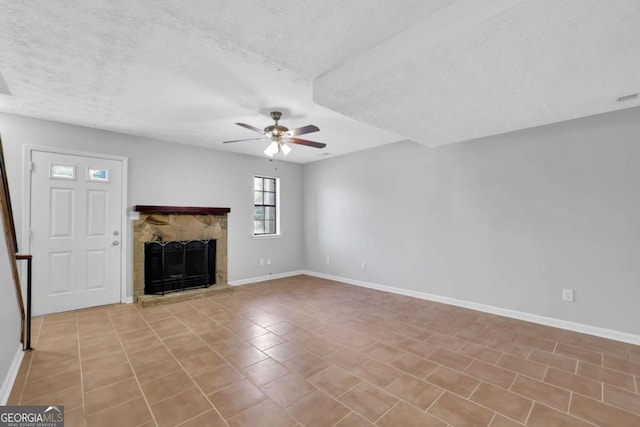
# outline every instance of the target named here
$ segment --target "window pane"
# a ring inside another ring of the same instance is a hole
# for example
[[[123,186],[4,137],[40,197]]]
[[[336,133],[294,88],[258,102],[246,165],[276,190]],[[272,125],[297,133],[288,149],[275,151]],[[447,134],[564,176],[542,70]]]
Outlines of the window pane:
[[[260,205],[264,203],[263,200],[263,195],[264,193],[259,191],[255,191],[254,194],[254,204],[260,204]]]
[[[266,223],[266,233],[273,234],[277,233],[276,232],[276,222],[274,221],[265,221]]]
[[[75,179],[76,167],[67,165],[51,164],[50,176],[51,178],[70,179]]]
[[[265,219],[270,220],[275,220],[276,218],[276,211],[275,207],[265,207]]]
[[[264,204],[267,205],[275,206],[275,193],[266,193],[265,191],[264,196]]]
[[[277,221],[276,214],[277,208],[276,204],[277,202],[276,187],[278,183],[277,178],[271,178],[254,176],[254,234],[258,235],[269,234],[275,234],[278,232],[277,227]]]
[[[255,206],[255,210],[254,217],[255,220],[263,220],[265,215],[265,211],[264,213],[265,208],[262,206]]]
[[[88,168],[88,180],[90,181],[107,182],[109,181],[109,170],[105,169]]]
[[[263,189],[263,178],[259,177],[254,177],[254,190],[258,190],[262,191]]]
[[[265,186],[264,190],[266,191],[275,192],[275,179],[271,178],[264,178],[264,184]]]

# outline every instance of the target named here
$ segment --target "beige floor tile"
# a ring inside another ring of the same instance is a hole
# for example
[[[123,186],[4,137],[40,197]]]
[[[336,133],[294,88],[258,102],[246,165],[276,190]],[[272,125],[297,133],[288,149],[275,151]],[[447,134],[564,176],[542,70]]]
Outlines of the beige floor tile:
[[[103,411],[97,412],[86,417],[86,427],[112,427],[117,425],[119,427],[133,427],[141,425],[151,420],[151,414],[147,405],[143,398],[141,397],[127,401],[119,405],[110,408]]]
[[[290,374],[275,380],[261,387],[261,390],[271,398],[276,403],[282,408],[286,408],[302,399],[316,390],[312,385],[303,378],[294,373],[290,373]]]
[[[230,365],[226,364],[201,372],[191,378],[193,379],[206,394],[210,394],[228,386],[229,385],[244,380],[245,378],[239,371]]]
[[[142,391],[146,397],[149,404],[153,404],[179,393],[194,387],[195,385],[194,381],[184,372],[178,371],[178,372],[164,376],[148,382],[141,384]]]
[[[527,425],[531,427],[547,427],[551,426],[558,427],[593,427],[593,424],[587,423],[566,413],[558,411],[538,403],[535,403],[529,418]]]
[[[480,381],[472,377],[449,368],[444,367],[440,367],[425,379],[426,381],[435,385],[441,388],[462,396],[467,397],[475,390],[480,383]]]
[[[384,389],[399,398],[423,410],[424,411],[429,408],[436,399],[441,396],[444,390],[431,384],[409,375],[403,375]]]
[[[370,360],[362,365],[354,369],[353,373],[362,379],[378,387],[383,388],[389,385],[404,373],[398,369],[374,360]]]
[[[570,392],[561,388],[523,376],[518,376],[510,390],[513,392],[547,405],[556,409],[567,412],[570,399]]]
[[[343,418],[351,412],[351,411],[339,402],[320,391],[316,391],[303,399],[289,408],[287,412],[300,423],[307,426],[327,426],[332,425]]]
[[[7,403],[65,404],[70,425],[85,425],[160,426],[267,426],[334,425],[339,427],[380,425],[475,425],[496,427],[533,426],[640,425],[640,346],[431,302],[301,275],[238,287],[231,292],[165,306],[145,308],[120,304],[34,318],[32,340],[35,350],[25,355]]]
[[[211,405],[205,395],[196,388],[192,388],[151,405],[151,409],[155,419],[160,427],[173,426],[186,421],[194,417],[194,415],[200,414],[212,409]]]
[[[228,420],[230,427],[290,427],[296,425],[296,421],[289,416],[270,400],[265,400],[245,410]]]
[[[92,391],[98,388],[123,381],[134,376],[133,371],[128,363],[121,363],[121,364],[109,366],[88,372],[84,372],[82,378],[84,390],[86,392]]]
[[[352,412],[344,418],[333,427],[373,427],[374,425],[364,418],[357,414]]]
[[[369,421],[374,422],[383,415],[397,403],[398,399],[394,396],[386,392],[379,388],[367,383],[362,383],[341,396],[338,400],[351,409],[369,420]]]
[[[376,424],[380,427],[396,427],[400,426],[407,427],[446,427],[446,423],[445,423],[422,411],[406,403],[400,402],[382,417]]]
[[[312,384],[326,393],[330,396],[336,398],[353,387],[361,382],[359,378],[340,368],[334,365],[332,365],[327,368],[306,379]]]
[[[80,371],[81,370],[78,369],[64,373],[47,377],[43,379],[32,381],[28,378],[23,390],[22,401],[31,401],[39,397],[59,391],[70,387],[79,385],[81,380]]]
[[[289,373],[289,370],[277,362],[269,358],[242,369],[241,372],[255,385],[259,386],[263,385]]]
[[[228,425],[226,421],[222,417],[216,410],[212,409],[205,412],[188,420],[183,423],[179,424],[180,427],[227,427]]]
[[[242,381],[232,384],[221,390],[209,395],[209,399],[224,418],[228,419],[266,399],[267,397],[263,392],[246,379]]]
[[[89,415],[109,408],[124,402],[141,396],[142,394],[137,382],[134,378],[130,378],[121,382],[108,385],[85,393],[84,400],[85,414]]]
[[[434,404],[434,405],[426,412],[452,425],[459,426],[480,427],[488,425],[493,416],[493,412],[474,403],[454,395],[446,391]]]
[[[495,386],[485,383],[481,383],[479,387],[471,394],[470,400],[494,411],[502,414],[522,423],[526,421],[533,402],[528,399]]]

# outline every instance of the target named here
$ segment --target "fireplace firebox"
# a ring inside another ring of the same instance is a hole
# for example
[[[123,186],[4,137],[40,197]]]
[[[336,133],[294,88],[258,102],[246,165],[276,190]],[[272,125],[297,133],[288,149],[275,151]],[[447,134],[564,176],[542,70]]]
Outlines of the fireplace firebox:
[[[144,294],[164,295],[167,293],[198,288],[207,288],[216,283],[216,239],[209,240],[171,241],[154,241],[146,242],[144,249],[145,285]]]

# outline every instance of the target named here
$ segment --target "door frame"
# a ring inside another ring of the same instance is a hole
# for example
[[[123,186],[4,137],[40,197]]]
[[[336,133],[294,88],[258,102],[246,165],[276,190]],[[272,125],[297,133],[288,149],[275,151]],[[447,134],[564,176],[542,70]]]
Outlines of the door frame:
[[[31,172],[32,154],[36,151],[56,154],[71,155],[118,161],[122,162],[121,215],[122,229],[121,250],[120,303],[129,303],[133,302],[133,297],[128,297],[127,292],[129,273],[129,228],[131,225],[128,220],[128,204],[127,206],[128,196],[127,192],[128,186],[128,158],[123,156],[114,155],[52,147],[32,145],[25,145],[23,151],[23,178],[24,188],[22,206],[22,217],[23,221],[22,226],[22,243],[26,253],[31,253],[31,240],[30,236],[31,214]]]

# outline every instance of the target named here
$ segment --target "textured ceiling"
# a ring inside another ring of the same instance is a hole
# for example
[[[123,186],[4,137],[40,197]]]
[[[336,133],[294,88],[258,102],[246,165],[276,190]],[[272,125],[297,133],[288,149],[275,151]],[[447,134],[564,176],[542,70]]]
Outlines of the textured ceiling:
[[[303,163],[407,139],[433,146],[639,105],[635,102],[615,103],[614,98],[640,90],[640,19],[637,1],[553,0],[542,2],[534,0],[428,0],[287,0],[267,2],[256,0],[216,1],[140,0],[136,1],[0,0],[0,111],[261,156],[266,143],[248,142],[222,145],[222,141],[257,136],[233,122],[245,122],[261,128],[271,123],[268,112],[275,108],[285,112],[281,123],[292,128],[314,123],[322,130],[305,137],[327,143],[325,150],[296,146],[286,160]]]

